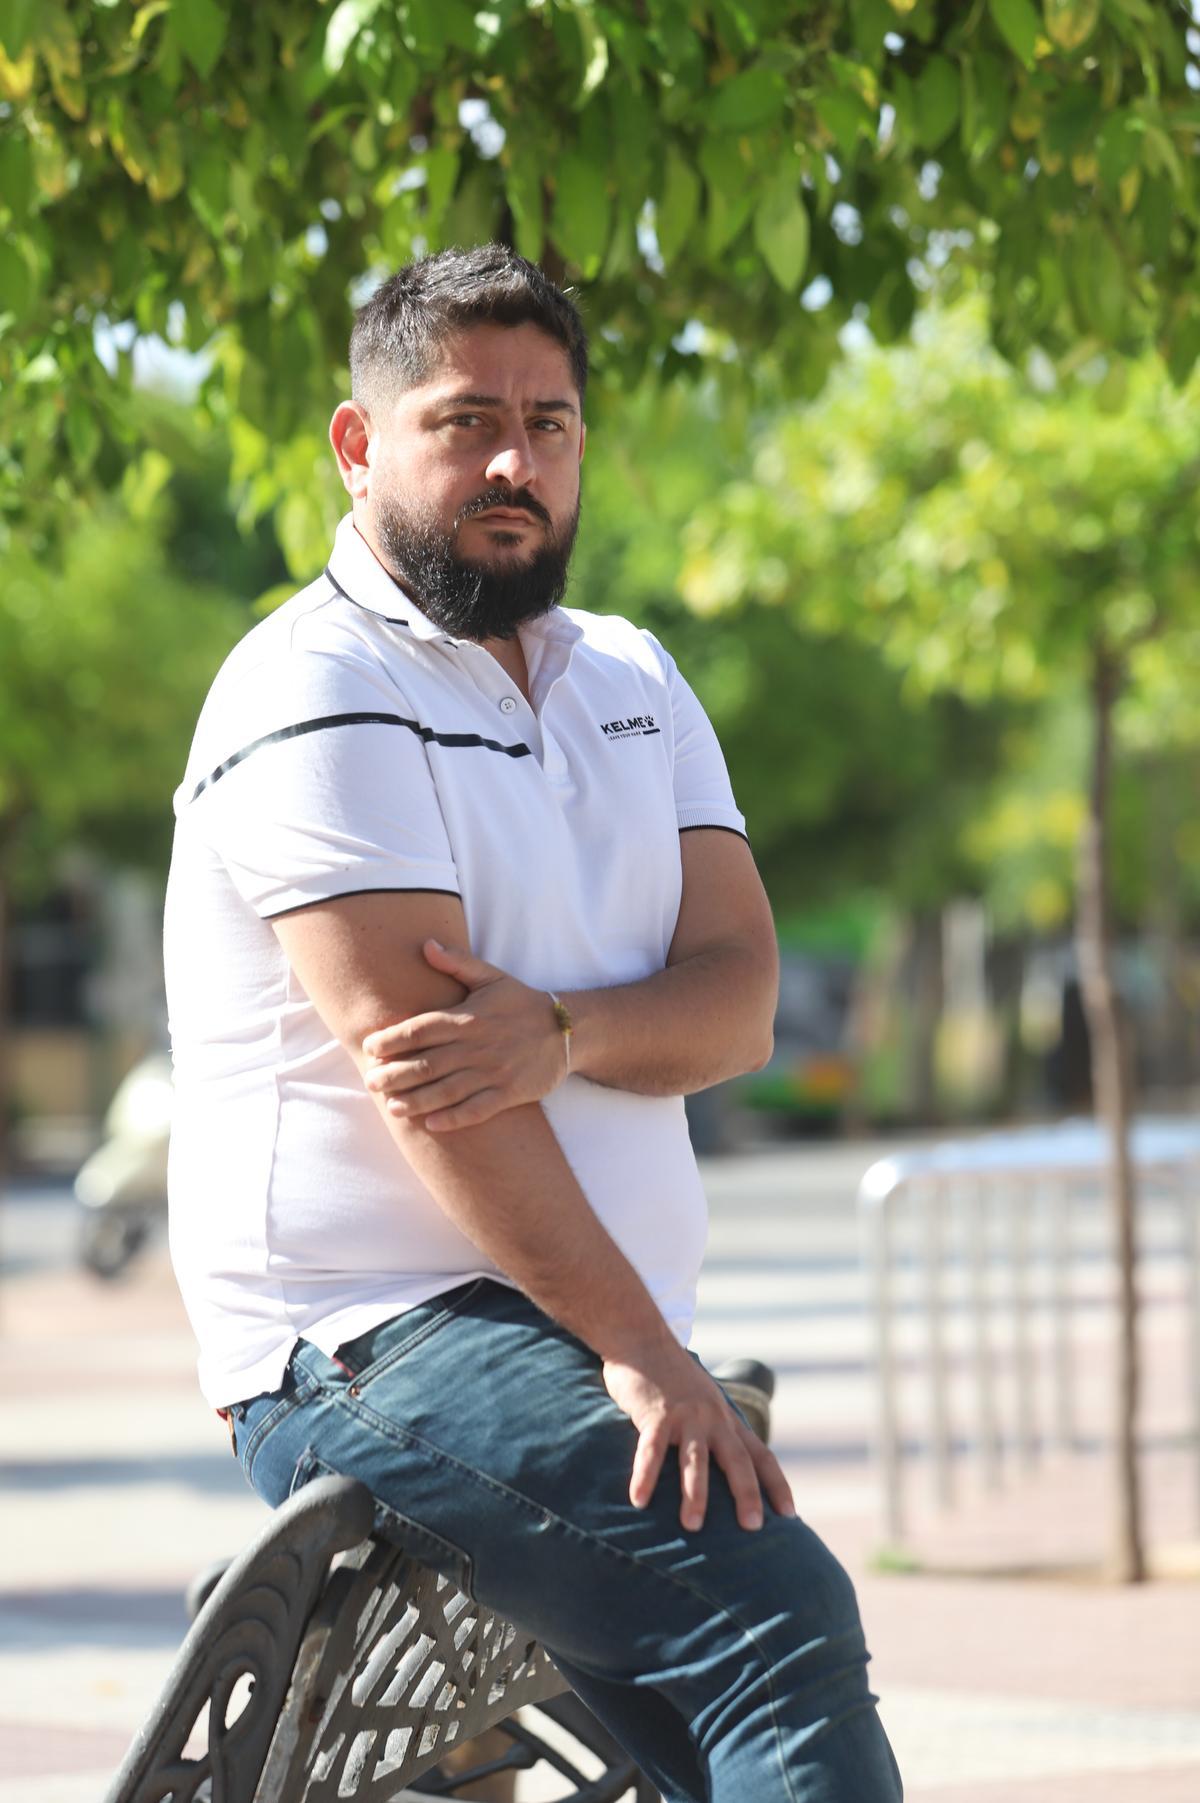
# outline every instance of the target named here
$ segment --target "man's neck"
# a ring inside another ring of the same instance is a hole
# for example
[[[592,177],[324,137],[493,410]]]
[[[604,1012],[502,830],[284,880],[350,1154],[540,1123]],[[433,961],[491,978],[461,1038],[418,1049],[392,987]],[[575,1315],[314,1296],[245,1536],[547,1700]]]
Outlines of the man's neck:
[[[530,700],[528,669],[522,642],[518,633],[507,639],[490,638],[480,641],[482,647],[490,653],[510,677],[526,700]]]
[[[507,639],[489,638],[478,642],[492,655],[510,677],[526,700],[530,700],[528,670],[523,646],[518,633]],[[356,508],[354,518],[355,528],[368,545],[376,559],[407,596],[407,591],[396,574],[391,568],[373,531],[368,517]],[[419,607],[419,602],[409,594],[409,598]]]

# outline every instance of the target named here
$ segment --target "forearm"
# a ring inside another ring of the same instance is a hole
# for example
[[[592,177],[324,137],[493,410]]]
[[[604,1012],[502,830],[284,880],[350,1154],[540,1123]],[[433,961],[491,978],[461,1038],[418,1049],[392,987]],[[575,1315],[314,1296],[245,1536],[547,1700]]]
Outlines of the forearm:
[[[710,1457],[727,1477],[741,1527],[753,1530],[763,1525],[763,1489],[779,1512],[795,1514],[788,1485],[772,1456],[734,1416],[720,1390],[672,1336],[644,1284],[591,1210],[539,1105],[529,1104],[509,1109],[481,1125],[444,1137],[384,1114],[403,1155],[421,1175],[447,1214],[532,1300],[597,1353],[607,1394],[637,1430],[628,1494],[635,1508],[649,1505],[669,1446],[678,1447],[681,1525],[692,1532],[703,1526],[708,1499]]]
[[[648,1095],[684,1095],[762,1066],[770,1055],[778,979],[773,959],[739,945],[704,950],[640,981],[608,989],[564,993],[575,1026],[571,1042],[572,1070],[602,1085]]]
[[[645,1284],[593,1212],[539,1105],[528,1104],[505,1111],[479,1126],[445,1136],[430,1132],[421,1124],[383,1115],[401,1152],[454,1224],[540,1307],[605,1359],[632,1360],[659,1349],[670,1333]]]

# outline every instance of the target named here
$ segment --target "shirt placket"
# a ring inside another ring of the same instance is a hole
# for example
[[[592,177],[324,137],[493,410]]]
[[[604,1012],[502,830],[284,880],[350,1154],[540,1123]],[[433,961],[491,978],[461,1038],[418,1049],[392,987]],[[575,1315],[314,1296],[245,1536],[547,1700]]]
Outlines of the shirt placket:
[[[539,765],[544,767],[545,755],[542,728],[534,711],[511,677],[487,650],[469,642],[460,642],[455,653],[477,688],[496,712],[498,723],[497,737],[505,742],[520,740],[528,745]]]

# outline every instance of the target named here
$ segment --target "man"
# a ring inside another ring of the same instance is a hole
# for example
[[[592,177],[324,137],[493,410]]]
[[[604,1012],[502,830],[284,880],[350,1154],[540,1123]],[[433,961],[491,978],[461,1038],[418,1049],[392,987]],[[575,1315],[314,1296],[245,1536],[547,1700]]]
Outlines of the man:
[[[680,1098],[767,1058],[777,982],[773,927],[712,728],[664,648],[624,620],[560,607],[578,515],[588,353],[577,310],[536,268],[499,246],[424,259],[388,280],[358,314],[351,342],[352,399],[336,409],[330,439],[351,504],[325,574],[249,634],[216,677],[180,791],[165,940],[178,1092],[171,1181],[173,1259],[198,1337],[204,1393],[227,1417],[248,1478],[271,1504],[324,1470],[361,1477],[374,1491],[381,1523],[418,1555],[530,1630],[671,1801],[892,1803],[900,1784],[865,1681],[865,1649],[849,1579],[795,1514],[782,1472],[687,1349],[704,1234],[704,1202]]]

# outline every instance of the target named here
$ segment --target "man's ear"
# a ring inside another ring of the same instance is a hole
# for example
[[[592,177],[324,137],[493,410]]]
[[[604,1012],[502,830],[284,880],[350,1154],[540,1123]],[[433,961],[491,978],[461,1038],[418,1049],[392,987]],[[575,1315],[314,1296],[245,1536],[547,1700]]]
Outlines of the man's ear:
[[[360,403],[351,400],[340,403],[332,417],[329,435],[343,484],[353,500],[366,499],[369,483],[370,443],[370,423],[368,415]]]
[[[581,463],[583,459],[586,445],[587,428],[585,423],[581,422],[580,431],[579,458]]]

